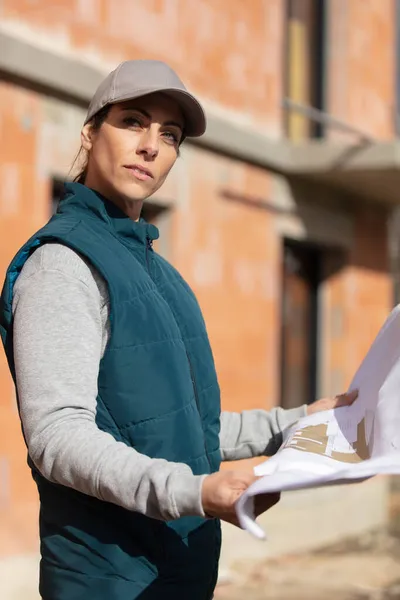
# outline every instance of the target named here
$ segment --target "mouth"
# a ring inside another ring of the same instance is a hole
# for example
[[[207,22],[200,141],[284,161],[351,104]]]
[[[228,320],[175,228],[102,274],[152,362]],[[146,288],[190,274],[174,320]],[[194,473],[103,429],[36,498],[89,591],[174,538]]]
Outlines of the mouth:
[[[136,178],[141,181],[146,181],[153,178],[153,175],[150,170],[144,167],[134,164],[136,165],[124,165],[125,168],[131,171],[131,172],[135,177]]]

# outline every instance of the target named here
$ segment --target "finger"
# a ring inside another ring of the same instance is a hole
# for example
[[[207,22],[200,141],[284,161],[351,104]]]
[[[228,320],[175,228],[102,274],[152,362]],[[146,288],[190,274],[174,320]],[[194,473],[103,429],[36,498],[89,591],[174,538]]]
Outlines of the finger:
[[[337,407],[344,406],[348,406],[352,405],[357,398],[358,396],[358,390],[352,390],[350,392],[336,396],[337,401],[336,404]]]

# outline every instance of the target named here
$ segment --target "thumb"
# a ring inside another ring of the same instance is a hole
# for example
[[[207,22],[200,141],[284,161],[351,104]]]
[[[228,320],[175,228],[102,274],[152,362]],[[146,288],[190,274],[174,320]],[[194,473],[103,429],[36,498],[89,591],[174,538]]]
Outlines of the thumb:
[[[347,406],[348,406],[352,405],[357,398],[358,396],[358,390],[352,390],[350,392],[336,396],[337,401],[336,403],[336,407]]]

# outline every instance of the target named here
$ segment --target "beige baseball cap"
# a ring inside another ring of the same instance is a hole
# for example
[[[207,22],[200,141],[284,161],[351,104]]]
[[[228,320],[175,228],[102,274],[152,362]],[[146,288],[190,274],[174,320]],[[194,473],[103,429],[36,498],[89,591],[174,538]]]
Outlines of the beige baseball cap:
[[[185,119],[185,137],[198,137],[204,134],[206,127],[206,118],[203,108],[193,95],[189,93],[175,71],[162,61],[150,60],[130,60],[122,63],[104,79],[96,91],[90,103],[85,121],[85,124],[93,118],[104,106],[138,98],[156,92],[161,92],[172,98],[179,104]]]

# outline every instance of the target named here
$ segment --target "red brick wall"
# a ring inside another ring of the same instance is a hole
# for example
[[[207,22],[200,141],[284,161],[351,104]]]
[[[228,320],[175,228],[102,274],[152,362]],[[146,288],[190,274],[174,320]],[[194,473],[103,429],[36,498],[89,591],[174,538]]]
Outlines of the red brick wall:
[[[269,198],[271,194],[271,177],[266,171],[198,150],[191,152],[191,161],[184,159],[185,167],[189,167],[190,187],[187,206],[180,208],[176,218],[172,260],[194,287],[205,314],[215,354],[222,391],[222,404],[225,409],[239,410],[243,407],[267,407],[274,403],[277,393],[277,349],[278,340],[277,305],[279,301],[279,241],[274,232],[274,218],[267,210],[249,207],[245,198]],[[225,197],[229,194],[238,197],[236,201]]]
[[[234,410],[275,405],[279,392],[279,332],[281,245],[274,212],[252,205],[246,199],[274,201],[271,175],[267,171],[190,147],[178,162],[163,193],[176,201],[170,258],[193,285],[205,313],[221,383],[223,408]],[[282,0],[254,0],[247,4],[239,0],[175,0],[136,2],[129,0],[60,0],[55,4],[42,0],[2,0],[0,19],[21,35],[62,52],[74,53],[82,59],[113,68],[121,59],[142,57],[163,58],[178,70],[184,80],[212,106],[234,117],[234,122],[251,122],[270,135],[279,135],[281,128]],[[65,173],[77,147],[79,112],[20,87],[0,82],[0,268],[3,273],[10,259],[23,241],[46,221],[50,208],[50,176],[61,164]],[[327,319],[336,305],[341,311],[345,330],[338,336],[331,335],[325,366],[328,380],[336,371],[345,386],[389,308],[391,289],[385,261],[386,234],[381,214],[357,217],[354,246],[347,266],[330,278],[326,285]],[[379,56],[366,68],[350,43],[331,49],[332,90],[330,97],[332,111],[359,124],[360,102],[354,106],[352,98],[367,98],[365,106],[374,106],[375,113],[368,111],[368,128],[385,138],[390,132],[391,72],[394,53],[381,40],[390,37],[392,3],[387,0],[368,1],[370,17],[364,16],[366,0],[332,3],[333,30],[341,6],[348,6],[348,37],[358,21],[364,25],[370,56]],[[12,387],[5,360],[0,357],[0,485],[0,511],[0,554],[23,553],[36,549],[36,493],[28,472]],[[346,86],[337,78],[344,70],[347,74]],[[64,124],[58,124],[60,110],[67,115]],[[240,200],[227,199],[226,191]],[[342,54],[351,46],[350,58]]]
[[[344,255],[345,261],[340,269],[336,269],[337,260],[327,266],[331,274],[326,280],[324,288],[325,311],[324,326],[325,338],[323,367],[325,375],[325,389],[333,395],[347,388],[361,360],[367,352],[372,340],[382,325],[393,305],[393,291],[392,282],[388,274],[387,228],[385,214],[372,209],[367,209],[354,218],[354,243],[349,253]]]
[[[344,2],[340,0],[330,0],[328,12],[328,32],[329,48],[327,60],[328,73],[327,110],[334,115],[379,138],[393,138],[395,101],[395,23],[394,0],[353,0]]]
[[[87,58],[106,68],[114,68],[121,60],[137,58],[161,59],[170,63],[190,87],[212,103],[238,114],[245,111],[238,119],[261,121],[273,134],[280,131],[280,101],[282,80],[281,67],[283,2],[279,0],[252,0],[250,5],[238,0],[149,0],[142,2],[127,0],[59,0],[53,3],[48,0],[3,0],[0,12],[4,22],[18,22],[17,29],[27,31],[32,38],[36,38],[59,51],[72,51],[81,59]]]
[[[164,191],[166,197],[176,200],[171,240],[171,259],[195,289],[205,314],[221,383],[223,408],[234,410],[257,407],[269,408],[277,401],[279,324],[277,310],[279,299],[279,239],[274,232],[274,218],[268,211],[247,206],[246,198],[270,198],[271,192],[269,172],[192,147],[184,150]],[[53,136],[43,142],[43,131],[50,131],[47,102],[37,94],[9,84],[0,84],[0,110],[5,122],[0,159],[4,176],[0,208],[0,266],[3,272],[20,245],[47,220],[50,209],[50,182],[48,177],[54,162],[39,156],[46,152],[56,152]],[[0,457],[6,464],[11,476],[0,510],[0,554],[25,552],[36,548],[37,538],[35,516],[37,509],[36,492],[26,465],[26,454],[16,409],[13,389],[5,359],[0,356],[0,381],[3,392],[0,398],[1,429],[6,433],[0,436]],[[233,201],[226,198],[227,192],[243,200]],[[8,178],[19,185],[5,184]],[[75,149],[71,146],[71,161]]]
[[[18,247],[44,222],[48,189],[48,181],[39,179],[36,168],[37,158],[36,150],[37,134],[40,123],[38,116],[40,100],[35,94],[0,82],[0,113],[2,142],[0,146],[0,268],[3,277],[8,264]],[[16,406],[15,395],[3,352],[0,361],[0,432],[0,555],[26,552],[36,548],[37,528],[35,516],[37,509],[37,493],[26,468],[26,456]]]

